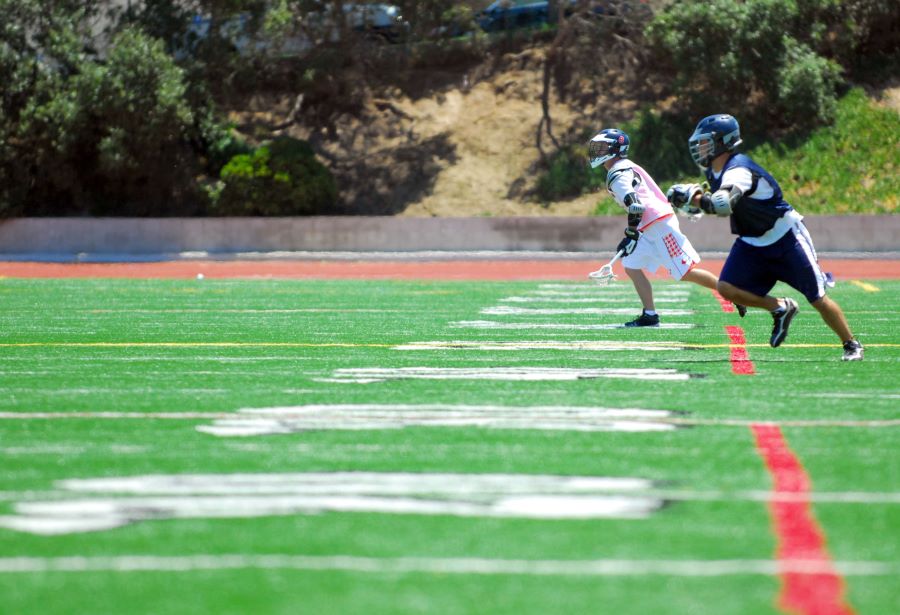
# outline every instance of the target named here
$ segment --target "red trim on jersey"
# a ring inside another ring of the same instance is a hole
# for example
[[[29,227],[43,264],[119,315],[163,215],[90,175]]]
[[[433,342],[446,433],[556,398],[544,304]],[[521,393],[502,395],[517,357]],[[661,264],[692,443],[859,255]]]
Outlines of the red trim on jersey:
[[[643,226],[638,226],[638,230],[642,232],[646,229],[653,225],[662,220],[668,219],[674,215],[674,213],[668,213],[657,218],[653,220],[647,224]]]

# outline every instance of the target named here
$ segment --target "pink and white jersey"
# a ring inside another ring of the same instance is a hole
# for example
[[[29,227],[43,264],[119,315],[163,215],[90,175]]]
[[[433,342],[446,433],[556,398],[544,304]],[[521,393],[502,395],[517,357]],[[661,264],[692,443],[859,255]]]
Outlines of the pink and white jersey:
[[[619,159],[610,168],[607,175],[607,189],[613,196],[618,204],[627,210],[624,197],[633,192],[645,209],[638,230],[642,231],[655,222],[674,215],[674,211],[661,190],[652,178],[642,167],[627,159]]]

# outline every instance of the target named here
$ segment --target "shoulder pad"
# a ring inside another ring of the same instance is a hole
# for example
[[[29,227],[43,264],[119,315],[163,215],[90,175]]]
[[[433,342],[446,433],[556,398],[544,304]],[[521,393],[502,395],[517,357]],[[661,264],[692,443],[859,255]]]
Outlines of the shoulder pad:
[[[612,183],[618,178],[622,175],[627,172],[633,173],[633,170],[630,168],[622,168],[610,172],[607,176],[606,181],[607,189],[609,189]]]

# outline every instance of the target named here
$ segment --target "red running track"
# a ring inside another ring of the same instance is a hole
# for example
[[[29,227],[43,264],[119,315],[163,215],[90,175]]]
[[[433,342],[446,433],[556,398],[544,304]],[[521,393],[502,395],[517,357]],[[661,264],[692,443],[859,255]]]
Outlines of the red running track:
[[[23,278],[195,278],[200,273],[209,278],[364,279],[506,280],[568,280],[587,281],[587,274],[603,264],[598,260],[499,260],[415,261],[182,261],[127,263],[66,263],[0,262],[0,277]],[[823,269],[832,272],[839,279],[900,279],[900,260],[824,260],[820,262]],[[700,266],[718,275],[723,264],[722,260],[704,260]],[[624,271],[617,265],[617,274],[624,279]]]

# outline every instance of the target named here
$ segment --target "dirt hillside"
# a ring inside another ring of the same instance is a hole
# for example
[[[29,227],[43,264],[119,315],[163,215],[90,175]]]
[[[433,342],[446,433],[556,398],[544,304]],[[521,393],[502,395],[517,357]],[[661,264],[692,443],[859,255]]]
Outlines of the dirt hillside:
[[[527,197],[536,180],[533,169],[539,158],[535,143],[541,112],[543,50],[537,47],[503,59],[501,69],[480,67],[440,76],[445,85],[417,98],[398,89],[380,93],[369,102],[361,116],[342,115],[327,134],[297,124],[287,130],[292,136],[310,140],[327,161],[339,181],[343,213],[429,217],[434,216],[507,216],[588,215],[605,194],[586,195],[575,200],[544,205]],[[593,109],[577,109],[553,99],[550,108],[555,136],[564,141],[565,134],[580,120],[582,126]],[[246,112],[232,114],[238,125],[269,120],[273,125],[290,110],[291,101],[286,99],[275,105],[260,101]],[[617,107],[618,113],[630,113],[630,104]],[[548,139],[544,137],[546,152],[553,149]]]
[[[535,144],[537,128],[541,119],[543,49],[534,48],[503,59],[502,69],[481,67],[439,76],[446,85],[416,97],[399,90],[383,92],[369,102],[361,115],[343,115],[326,134],[296,124],[287,130],[291,135],[312,141],[338,179],[342,209],[336,213],[425,217],[509,216],[573,216],[590,215],[600,200],[609,198],[604,191],[545,205],[528,196],[536,180],[534,169],[539,158]],[[603,100],[593,101],[593,108],[576,108],[552,98],[550,108],[555,134],[564,143],[574,127],[598,130],[607,125],[614,126],[631,117],[639,103],[618,97],[612,105]],[[237,122],[264,115],[275,121],[286,114],[292,101],[284,100],[281,104],[234,115]],[[871,95],[878,104],[898,109],[900,88],[893,84]],[[545,138],[545,149],[552,152],[552,147]],[[588,120],[599,117],[603,126]],[[422,79],[435,79],[431,72]]]
[[[412,119],[415,130],[424,136],[446,134],[455,152],[455,162],[444,166],[436,176],[431,191],[409,204],[400,215],[415,216],[450,216],[585,215],[590,213],[602,195],[590,195],[568,202],[558,202],[546,206],[533,202],[525,202],[517,195],[527,191],[534,182],[534,174],[531,170],[537,158],[536,133],[541,117],[540,97],[541,87],[541,71],[527,68],[500,74],[469,87],[449,91],[439,99],[396,101]],[[555,100],[550,110],[554,125],[562,134],[577,117],[578,112]]]

